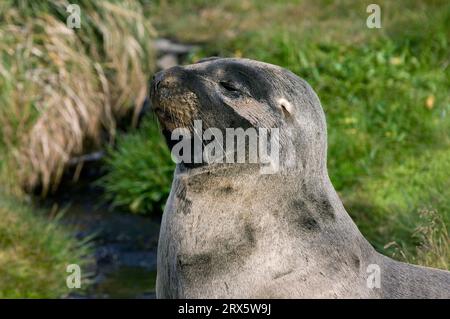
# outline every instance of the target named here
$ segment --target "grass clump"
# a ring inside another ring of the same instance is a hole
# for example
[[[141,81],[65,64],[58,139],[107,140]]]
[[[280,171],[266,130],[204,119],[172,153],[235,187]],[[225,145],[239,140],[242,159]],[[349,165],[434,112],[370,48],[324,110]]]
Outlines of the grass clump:
[[[63,170],[70,157],[99,146],[105,131],[112,138],[115,133],[115,120],[134,109],[136,119],[145,98],[148,77],[153,65],[153,55],[150,41],[155,35],[152,27],[144,16],[139,1],[76,1],[81,10],[81,29],[71,29],[66,26],[68,1],[45,1],[7,0],[0,3],[0,138],[1,160],[6,162],[7,170],[13,174],[14,183],[29,189],[41,186],[44,194],[57,186]]]
[[[109,148],[109,153],[106,159],[106,166],[108,173],[98,182],[105,188],[106,194],[106,199],[111,202],[113,206],[127,208],[130,212],[141,214],[161,213],[162,207],[170,191],[170,187],[174,168],[170,153],[162,137],[159,129],[154,119],[148,117],[139,129],[123,136],[118,137],[116,148]]]
[[[387,244],[384,248],[391,252],[391,255],[397,259],[407,262],[435,268],[439,268],[445,270],[450,270],[450,237],[446,223],[443,219],[442,215],[435,211],[424,209],[419,212],[420,219],[419,224],[414,231],[412,238],[417,244],[412,251],[402,243],[394,241]]]
[[[425,266],[450,270],[450,238],[447,223],[444,222],[442,216],[435,211],[422,210],[421,216],[425,221],[422,225],[417,228],[414,235],[418,239],[420,244],[417,247],[416,255],[411,258],[412,263],[420,264]]]
[[[38,212],[32,211],[29,204],[0,193],[0,298],[57,298],[65,296],[74,291],[66,287],[66,277],[70,274],[66,272],[67,265],[72,264],[85,265],[86,261],[85,257],[88,252],[88,247],[71,237],[54,221],[50,221]]]

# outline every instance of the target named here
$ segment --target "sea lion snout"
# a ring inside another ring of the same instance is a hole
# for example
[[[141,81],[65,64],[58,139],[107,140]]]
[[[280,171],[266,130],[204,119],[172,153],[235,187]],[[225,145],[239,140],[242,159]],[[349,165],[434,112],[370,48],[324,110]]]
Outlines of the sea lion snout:
[[[158,72],[153,76],[152,81],[152,89],[153,87],[151,94],[156,94],[160,85],[164,86],[174,84],[180,81],[183,77],[185,72],[186,72],[182,67],[178,66],[174,66],[174,67]]]
[[[157,110],[162,107],[163,98],[164,99],[168,97],[163,95],[167,91],[174,93],[176,93],[177,89],[182,86],[183,78],[185,72],[182,67],[176,66],[167,70],[161,71],[155,74],[152,79],[150,86],[150,97],[152,101],[153,110]]]
[[[185,85],[192,80],[186,69],[178,65],[167,70],[156,73],[153,78],[150,88],[150,96],[152,103],[152,109],[155,113],[164,130],[170,132],[177,128],[185,127],[189,127],[193,117],[197,113],[198,105],[198,98],[195,93]]]

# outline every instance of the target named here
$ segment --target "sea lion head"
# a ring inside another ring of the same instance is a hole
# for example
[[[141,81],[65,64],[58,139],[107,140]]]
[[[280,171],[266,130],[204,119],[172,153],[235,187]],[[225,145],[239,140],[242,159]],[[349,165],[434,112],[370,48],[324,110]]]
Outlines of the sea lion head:
[[[325,117],[317,95],[306,82],[290,71],[281,67],[249,59],[227,58],[210,58],[191,65],[174,67],[156,74],[151,85],[150,93],[153,107],[169,146],[172,147],[171,133],[176,129],[181,127],[192,130],[194,121],[202,120],[202,129],[215,128],[223,132],[228,128],[241,128],[245,130],[249,128],[279,128],[280,158],[281,166],[290,171],[308,171],[313,174],[326,170],[326,126]]]

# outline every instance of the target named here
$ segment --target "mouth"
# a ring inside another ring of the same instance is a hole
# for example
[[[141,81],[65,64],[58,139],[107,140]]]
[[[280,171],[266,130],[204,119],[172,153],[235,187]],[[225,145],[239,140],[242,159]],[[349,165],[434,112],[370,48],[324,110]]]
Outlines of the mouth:
[[[174,119],[173,118],[169,112],[165,110],[164,109],[159,103],[156,103],[152,101],[152,109],[157,118],[160,123],[160,124],[164,124],[173,122]]]

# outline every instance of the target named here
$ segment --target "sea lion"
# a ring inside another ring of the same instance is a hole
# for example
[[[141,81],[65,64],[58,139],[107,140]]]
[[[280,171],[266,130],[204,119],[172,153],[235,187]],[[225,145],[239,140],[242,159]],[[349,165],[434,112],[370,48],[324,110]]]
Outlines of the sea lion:
[[[277,66],[247,59],[213,58],[188,66],[178,66],[156,74],[150,89],[152,104],[170,147],[174,146],[171,135],[177,127],[186,127],[192,131],[192,121],[200,119],[205,125],[223,131],[227,128],[255,128],[266,127],[279,128],[280,160],[279,170],[271,174],[262,174],[259,165],[247,163],[177,164],[170,195],[163,215],[158,249],[156,294],[158,298],[450,298],[450,272],[397,262],[376,252],[360,232],[344,208],[329,179],[326,163],[327,149],[326,119],[318,97],[306,82],[290,71]]]

